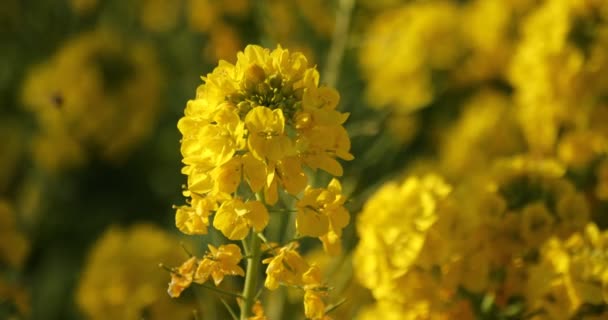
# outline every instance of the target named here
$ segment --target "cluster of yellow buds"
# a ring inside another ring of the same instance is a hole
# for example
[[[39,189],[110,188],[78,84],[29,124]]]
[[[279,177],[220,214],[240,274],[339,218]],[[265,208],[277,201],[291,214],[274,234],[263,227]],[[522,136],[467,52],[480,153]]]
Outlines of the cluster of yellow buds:
[[[236,65],[222,60],[214,71],[203,78],[204,82],[197,90],[196,98],[189,101],[178,127],[183,136],[181,147],[184,166],[182,171],[189,178],[183,194],[189,199],[186,205],[176,208],[176,226],[187,235],[206,234],[211,224],[229,240],[242,240],[247,264],[246,273],[238,265],[243,256],[239,247],[234,244],[223,245],[217,248],[210,246],[211,253],[201,260],[193,257],[174,271],[169,291],[171,296],[177,297],[191,282],[204,283],[211,275],[217,286],[225,275],[246,275],[241,311],[242,317],[251,315],[262,253],[262,241],[267,242],[263,231],[273,219],[295,212],[296,237],[306,236],[319,237],[328,253],[339,253],[342,229],[349,223],[349,214],[344,207],[345,199],[340,182],[334,177],[325,188],[316,188],[309,184],[306,167],[312,170],[321,169],[333,176],[342,176],[343,170],[337,159],[351,160],[349,136],[343,125],[349,115],[335,110],[340,99],[337,90],[319,85],[319,74],[301,53],[291,53],[280,46],[271,51],[251,44],[239,53]],[[326,293],[317,267],[308,265],[296,250],[298,244],[293,242],[284,247],[274,247],[266,251],[273,256],[263,261],[268,264],[265,286],[274,291],[279,285],[298,286],[305,290],[305,314],[312,319],[321,319],[325,314],[321,297]]]

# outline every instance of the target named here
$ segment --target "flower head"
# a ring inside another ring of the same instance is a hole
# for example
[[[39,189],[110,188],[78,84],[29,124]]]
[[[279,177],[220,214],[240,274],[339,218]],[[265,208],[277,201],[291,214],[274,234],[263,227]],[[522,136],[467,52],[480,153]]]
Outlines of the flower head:
[[[251,44],[239,53],[236,65],[221,61],[215,70],[203,78],[204,82],[197,90],[196,98],[188,102],[184,117],[178,122],[178,127],[183,136],[181,149],[185,166],[183,173],[188,176],[187,190],[201,196],[212,196],[223,202],[236,192],[241,182],[245,182],[251,191],[256,192],[263,189],[266,203],[273,204],[277,201],[279,187],[294,195],[306,188],[307,180],[303,170],[304,165],[314,169],[320,168],[334,175],[342,175],[342,167],[335,159],[351,160],[353,156],[349,153],[350,140],[346,131],[342,125],[349,115],[335,110],[340,97],[333,88],[319,87],[319,75],[302,54],[292,53],[280,47],[271,51]]]
[[[307,187],[302,198],[296,204],[298,211],[296,219],[296,226],[299,233],[305,236],[319,237],[323,242],[327,251],[332,252],[339,251],[340,245],[339,240],[342,233],[342,229],[347,225],[350,219],[348,212],[343,205],[346,199],[341,193],[341,185],[338,180],[332,179],[327,188],[315,188]]]

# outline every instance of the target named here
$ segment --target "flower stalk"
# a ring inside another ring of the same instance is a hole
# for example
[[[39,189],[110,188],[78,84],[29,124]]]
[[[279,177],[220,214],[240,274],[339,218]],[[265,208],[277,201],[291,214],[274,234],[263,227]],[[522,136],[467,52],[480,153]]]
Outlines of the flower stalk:
[[[241,320],[246,320],[252,313],[252,309],[255,299],[258,278],[259,276],[259,269],[261,257],[261,240],[255,233],[251,233],[251,237],[249,245],[249,252],[246,254],[252,257],[247,260],[246,276],[244,288],[242,294],[244,301],[241,306]]]

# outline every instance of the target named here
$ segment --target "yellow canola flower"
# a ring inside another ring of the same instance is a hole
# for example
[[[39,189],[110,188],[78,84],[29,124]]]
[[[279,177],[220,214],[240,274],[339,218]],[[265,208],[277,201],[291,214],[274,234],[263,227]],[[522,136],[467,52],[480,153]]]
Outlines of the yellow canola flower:
[[[264,264],[268,264],[266,271],[265,287],[271,290],[276,290],[280,284],[287,285],[302,286],[304,283],[302,278],[305,272],[309,270],[309,265],[300,254],[296,251],[297,247],[297,243],[291,243],[293,244],[273,250],[276,252],[272,257],[267,258],[262,261]]]
[[[540,252],[540,263],[530,267],[530,282],[527,287],[526,295],[530,310],[548,315],[547,319],[570,319],[581,312],[587,305],[604,306],[608,305],[608,243],[608,232],[599,230],[595,224],[591,223],[585,227],[584,232],[579,232],[564,240],[554,237],[548,240],[543,246]],[[594,316],[601,319],[602,311],[591,309],[583,313],[590,318]]]
[[[327,295],[326,289],[321,286],[321,273],[320,268],[313,264],[302,276],[305,290],[304,297],[304,309],[306,318],[316,320],[325,318],[325,304],[322,297]]]
[[[196,276],[194,281],[198,283],[205,283],[211,276],[216,286],[220,284],[226,275],[235,275],[244,276],[244,270],[238,265],[243,257],[240,249],[237,245],[231,244],[226,245],[222,245],[217,248],[211,245],[208,246],[210,251],[201,261],[196,271]]]
[[[273,110],[265,107],[256,107],[246,114],[245,123],[249,131],[248,146],[253,155],[257,158],[263,160],[265,159],[272,163],[277,161],[294,152],[293,147],[290,143],[291,142],[285,133],[285,119],[281,109],[277,109]]]
[[[170,284],[169,282],[168,294],[173,298],[179,297],[184,290],[190,286],[193,281],[194,277],[194,273],[196,269],[198,262],[196,257],[192,257],[185,261],[181,266],[176,269],[172,271]]]
[[[217,211],[213,223],[214,227],[222,232],[229,240],[242,240],[249,234],[249,230],[253,228],[255,232],[262,232],[268,223],[269,219],[269,214],[265,205],[259,201],[252,201],[244,202],[240,199],[236,198],[227,201],[222,204]]]
[[[231,244],[216,247],[208,244],[209,252],[200,260],[193,256],[187,260],[179,267],[172,270],[171,275],[171,279],[168,289],[168,294],[173,298],[179,297],[183,291],[193,283],[204,284],[209,278],[213,279],[215,285],[218,286],[223,280],[226,275],[235,276],[233,275],[244,276],[244,270],[238,265],[243,257],[240,249],[237,245]]]
[[[210,197],[203,197],[193,196],[191,201],[190,206],[181,206],[176,208],[176,225],[180,231],[188,235],[201,234],[206,234],[209,223],[209,217],[217,207],[217,202]]]
[[[394,292],[399,290],[396,279],[406,275],[418,257],[425,243],[428,231],[438,218],[437,211],[439,203],[450,193],[451,189],[438,175],[428,175],[423,177],[410,177],[402,183],[391,182],[384,185],[368,200],[359,216],[357,227],[360,241],[355,250],[353,265],[358,279],[363,285],[371,290],[376,299],[400,299]]]
[[[163,277],[164,271],[158,267],[158,263],[163,261],[169,264],[177,263],[184,253],[174,248],[179,247],[179,239],[152,225],[146,224],[138,224],[128,228],[112,227],[107,230],[93,246],[90,251],[82,272],[75,295],[77,304],[88,319],[139,319],[145,316],[146,319],[188,319],[191,315],[192,306],[188,303],[178,304],[162,293],[167,284]]]
[[[433,100],[436,89],[433,80],[434,72],[446,70],[452,67],[463,52],[461,36],[459,29],[460,18],[458,5],[450,1],[419,1],[407,3],[396,9],[389,10],[375,17],[366,32],[359,56],[363,75],[369,81],[366,93],[370,105],[380,108],[393,108],[397,113],[406,114],[426,106]]]
[[[608,23],[600,8],[606,5],[593,1],[543,1],[538,7],[527,15],[522,24],[522,37],[514,52],[508,71],[508,79],[515,89],[514,94],[518,107],[516,112],[525,137],[532,151],[538,153],[557,153],[568,165],[579,166],[584,165],[605,144],[600,137],[592,137],[603,130],[594,133],[584,132],[589,129],[589,124],[598,120],[593,119],[596,110],[604,108],[605,104],[601,97],[608,87],[603,75],[608,69],[608,60],[605,55],[608,42],[606,31]]]
[[[267,320],[263,307],[260,301],[258,299],[252,308],[253,314],[255,314],[247,319],[249,320]]]
[[[36,161],[46,169],[54,170],[81,165],[94,155],[108,161],[119,161],[125,158],[129,151],[146,136],[154,123],[160,106],[160,96],[162,87],[161,74],[154,50],[142,43],[131,43],[110,30],[101,29],[83,33],[69,40],[47,61],[31,68],[25,78],[22,93],[23,104],[35,117],[40,129],[33,139],[33,152]]]
[[[350,218],[348,211],[343,206],[346,199],[341,193],[342,189],[340,182],[336,179],[332,179],[326,188],[313,188],[309,186],[306,188],[302,197],[296,204],[297,210],[296,223],[296,227],[299,234],[304,236],[319,237],[323,243],[326,252],[336,254],[340,252],[340,238],[342,233],[342,229],[348,225]]]
[[[278,201],[278,191],[282,189],[294,195],[302,191],[308,183],[303,169],[305,165],[314,169],[320,168],[334,175],[342,175],[342,167],[335,159],[351,160],[349,136],[343,126],[348,115],[335,110],[340,99],[338,94],[333,88],[319,87],[319,75],[302,54],[290,52],[280,46],[271,51],[254,45],[250,45],[237,55],[237,63],[232,64],[222,60],[212,73],[203,78],[204,84],[197,89],[196,98],[188,102],[184,116],[178,123],[178,128],[183,136],[181,150],[185,166],[182,172],[188,176],[186,197],[210,197],[219,204],[231,198],[243,181],[253,193],[263,190],[265,202],[271,205]]]

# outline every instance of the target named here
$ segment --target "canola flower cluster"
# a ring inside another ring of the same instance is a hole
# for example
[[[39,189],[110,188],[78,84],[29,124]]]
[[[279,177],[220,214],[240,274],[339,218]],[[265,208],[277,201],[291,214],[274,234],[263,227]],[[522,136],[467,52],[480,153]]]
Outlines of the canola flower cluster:
[[[357,229],[360,241],[356,248],[353,266],[360,283],[370,290],[376,302],[359,312],[359,319],[385,318],[390,319],[602,319],[608,316],[606,257],[606,163],[608,155],[605,94],[608,90],[603,74],[608,66],[607,51],[608,6],[602,1],[491,1],[429,1],[392,4],[390,13],[381,13],[370,27],[367,44],[360,51],[363,74],[371,77],[367,93],[370,101],[397,114],[415,114],[420,108],[440,108],[434,102],[468,90],[464,99],[456,100],[458,109],[454,123],[440,123],[432,156],[421,155],[406,171],[407,177],[381,186],[365,205],[357,218]],[[472,32],[485,37],[485,45],[473,41]],[[502,63],[494,66],[485,64],[493,58]],[[391,40],[407,33],[407,40]],[[399,87],[411,94],[400,96]]]
[[[159,261],[166,261],[172,263],[179,262],[183,255],[174,248],[180,244],[178,238],[151,224],[142,223],[126,228],[114,226],[107,229],[93,245],[89,253],[81,276],[76,289],[76,302],[84,314],[89,319],[169,319],[186,319],[191,316],[193,307],[189,303],[176,304],[162,292],[165,284],[162,270],[157,267]]]
[[[31,68],[26,77],[22,94],[23,105],[35,116],[40,130],[33,139],[32,147],[35,160],[42,167],[49,170],[57,170],[81,165],[91,158],[92,154],[109,161],[119,161],[146,135],[154,123],[160,106],[161,76],[156,58],[152,50],[146,45],[128,43],[110,30],[101,29],[81,34],[71,39],[48,61]]]
[[[265,287],[275,291],[280,285],[298,287],[304,290],[304,306],[306,318],[324,319],[325,304],[321,298],[328,293],[317,266],[308,264],[297,251],[297,240],[284,245],[268,242],[263,233],[270,220],[295,212],[296,237],[318,237],[328,254],[340,253],[342,229],[348,224],[350,217],[344,206],[345,200],[340,182],[334,177],[326,187],[316,188],[309,183],[307,171],[320,169],[335,177],[344,173],[338,159],[351,160],[349,137],[343,125],[349,115],[336,110],[340,96],[334,89],[319,85],[319,74],[301,53],[292,53],[280,46],[271,51],[255,45],[250,45],[238,54],[236,65],[222,60],[212,73],[203,78],[204,84],[197,89],[196,98],[188,102],[184,116],[177,124],[183,136],[181,145],[184,167],[182,171],[189,178],[183,194],[189,198],[187,205],[178,207],[176,213],[176,225],[183,233],[191,235],[207,234],[210,224],[230,240],[244,240],[245,255],[236,243],[209,247],[209,252],[201,259],[193,257],[173,271],[168,293],[175,298],[193,282],[204,283],[211,277],[217,287],[227,275],[246,276],[241,313],[242,320],[252,314],[259,264],[267,264]],[[261,240],[269,257],[261,261]],[[247,255],[247,272],[238,266]],[[263,319],[261,306],[256,305],[256,317]],[[286,206],[286,199],[294,199],[291,207]]]

